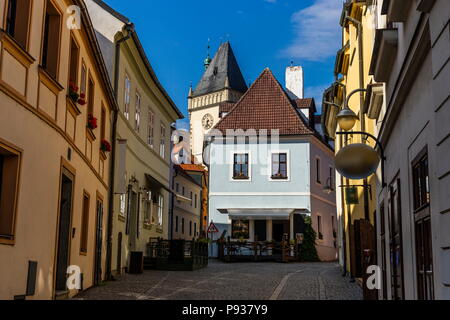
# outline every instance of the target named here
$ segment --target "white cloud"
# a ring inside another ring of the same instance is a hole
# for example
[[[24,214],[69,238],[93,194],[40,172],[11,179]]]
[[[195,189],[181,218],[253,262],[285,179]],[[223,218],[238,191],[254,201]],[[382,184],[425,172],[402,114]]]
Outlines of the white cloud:
[[[341,29],[339,25],[339,20],[342,9],[342,0],[315,0],[313,4],[293,14],[291,19],[295,32],[295,38],[289,47],[280,52],[282,56],[290,58],[296,58],[314,61],[320,61],[336,54],[336,52],[341,44]]]

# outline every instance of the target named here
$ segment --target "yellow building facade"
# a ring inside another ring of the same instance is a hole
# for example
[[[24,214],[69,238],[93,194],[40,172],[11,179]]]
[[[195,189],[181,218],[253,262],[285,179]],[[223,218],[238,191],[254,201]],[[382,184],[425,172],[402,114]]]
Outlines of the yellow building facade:
[[[69,297],[104,280],[107,223],[111,132],[110,120],[116,107],[113,94],[103,62],[99,57],[99,48],[83,1],[44,0],[17,1],[8,0],[0,2],[0,143],[0,299],[54,299]],[[70,291],[66,285],[67,269],[70,265],[79,280]]]
[[[366,137],[358,134],[346,135],[337,135],[336,131],[342,131],[337,122],[336,115],[344,108],[345,100],[354,90],[370,88],[374,83],[373,79],[369,72],[375,34],[377,16],[374,8],[365,1],[357,1],[353,0],[344,3],[340,24],[342,28],[342,48],[337,52],[335,67],[335,74],[336,82],[324,92],[324,98],[322,123],[328,136],[334,140],[336,154],[344,147],[350,144],[362,142],[374,147],[374,141],[370,138],[363,142]],[[376,220],[376,197],[377,183],[381,183],[379,176],[375,175],[363,180],[350,180],[337,173],[336,180],[337,203],[340,228],[340,262],[344,271],[354,278],[362,278],[365,273],[363,269],[366,249],[370,249],[371,263],[376,265],[376,236],[375,232]],[[366,132],[376,136],[375,121],[368,118],[364,109],[367,95],[365,91],[355,92],[348,101],[348,106],[358,116],[358,120],[352,130]]]

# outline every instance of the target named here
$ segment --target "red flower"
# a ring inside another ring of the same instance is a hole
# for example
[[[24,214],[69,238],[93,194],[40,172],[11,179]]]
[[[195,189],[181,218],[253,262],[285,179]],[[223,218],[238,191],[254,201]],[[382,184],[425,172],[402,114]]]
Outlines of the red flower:
[[[106,140],[104,138],[101,142],[101,150],[105,152],[110,152],[112,148],[111,147],[110,143]]]
[[[96,118],[91,114],[89,114],[88,117],[88,127],[93,130],[94,129],[96,129],[98,127],[97,122],[97,118]]]

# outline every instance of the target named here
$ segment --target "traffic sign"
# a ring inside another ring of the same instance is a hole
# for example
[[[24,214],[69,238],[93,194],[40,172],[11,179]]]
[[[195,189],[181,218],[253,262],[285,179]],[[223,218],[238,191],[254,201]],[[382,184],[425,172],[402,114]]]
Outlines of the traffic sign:
[[[211,221],[211,222],[208,228],[207,232],[210,233],[218,233],[219,231],[215,224]]]

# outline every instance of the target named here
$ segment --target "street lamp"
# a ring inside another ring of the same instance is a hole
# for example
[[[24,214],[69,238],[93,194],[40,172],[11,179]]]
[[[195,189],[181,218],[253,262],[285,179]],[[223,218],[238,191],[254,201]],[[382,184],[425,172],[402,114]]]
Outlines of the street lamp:
[[[354,126],[357,120],[359,119],[355,112],[350,109],[347,107],[342,110],[338,113],[336,117],[338,122],[341,129],[345,131],[350,131]]]
[[[336,168],[344,177],[351,179],[362,179],[374,173],[378,165],[379,160],[381,160],[382,187],[386,186],[384,178],[384,163],[385,159],[383,147],[378,139],[369,133],[360,131],[351,131],[359,118],[348,106],[348,102],[353,95],[359,92],[365,92],[368,90],[359,88],[353,91],[345,98],[343,109],[339,111],[336,117],[343,132],[336,132],[337,135],[342,135],[346,136],[354,134],[364,136],[366,140],[369,137],[373,139],[379,148],[381,155],[378,157],[374,149],[364,144],[351,144],[341,149],[336,156]],[[324,103],[339,108],[341,107],[335,103],[324,101]],[[328,193],[329,189],[326,186],[323,191]]]

